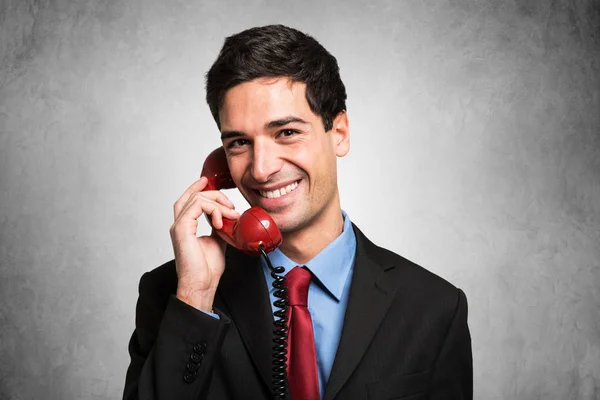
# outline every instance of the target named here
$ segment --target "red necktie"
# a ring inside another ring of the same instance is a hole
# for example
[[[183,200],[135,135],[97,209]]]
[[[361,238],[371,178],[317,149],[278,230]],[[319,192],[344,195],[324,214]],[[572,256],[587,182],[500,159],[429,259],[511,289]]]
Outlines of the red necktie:
[[[300,267],[294,267],[286,276],[286,283],[288,287],[290,310],[288,341],[288,361],[287,370],[292,400],[320,400],[320,395],[316,359],[316,352],[312,322],[307,304],[308,291],[312,275],[308,270]]]

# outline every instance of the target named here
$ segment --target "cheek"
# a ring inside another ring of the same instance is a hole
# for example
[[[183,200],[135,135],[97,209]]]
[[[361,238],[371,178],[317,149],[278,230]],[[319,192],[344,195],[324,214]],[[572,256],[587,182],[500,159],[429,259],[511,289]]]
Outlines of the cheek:
[[[335,187],[336,175],[336,159],[329,154],[323,154],[318,157],[315,157],[307,170],[311,178],[311,185],[315,191],[325,196]]]
[[[246,170],[246,162],[242,158],[242,156],[238,156],[233,159],[231,159],[229,163],[230,173],[234,182],[236,186],[240,187],[244,174]]]
[[[335,178],[335,171],[337,158],[330,148],[324,146],[317,149],[313,149],[300,151],[295,154],[295,158],[299,167],[303,169],[311,176],[320,180],[324,180],[328,181]]]

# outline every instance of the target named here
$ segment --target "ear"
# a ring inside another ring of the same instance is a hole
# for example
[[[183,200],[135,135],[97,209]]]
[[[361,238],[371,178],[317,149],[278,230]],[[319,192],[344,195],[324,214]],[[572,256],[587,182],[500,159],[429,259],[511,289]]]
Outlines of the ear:
[[[348,117],[346,111],[341,111],[336,117],[333,122],[333,126],[331,130],[331,136],[332,144],[335,150],[336,156],[340,157],[344,157],[348,153],[350,149],[350,134]]]

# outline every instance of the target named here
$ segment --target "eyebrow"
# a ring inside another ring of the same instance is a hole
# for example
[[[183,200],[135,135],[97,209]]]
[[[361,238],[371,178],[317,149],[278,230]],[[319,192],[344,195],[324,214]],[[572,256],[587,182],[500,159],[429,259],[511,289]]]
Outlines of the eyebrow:
[[[308,122],[298,117],[292,116],[288,116],[283,118],[271,121],[266,124],[265,125],[265,129],[269,129],[277,127],[281,127],[291,123],[295,123],[308,124]]]
[[[274,120],[267,123],[264,126],[265,129],[270,129],[287,125],[292,123],[311,124],[301,118],[293,116],[288,116],[280,119]],[[244,132],[236,131],[223,131],[221,134],[221,140],[223,141],[227,139],[236,138],[245,136]]]
[[[223,141],[227,139],[239,137],[243,137],[245,135],[241,132],[237,131],[223,131],[221,134],[221,140]]]

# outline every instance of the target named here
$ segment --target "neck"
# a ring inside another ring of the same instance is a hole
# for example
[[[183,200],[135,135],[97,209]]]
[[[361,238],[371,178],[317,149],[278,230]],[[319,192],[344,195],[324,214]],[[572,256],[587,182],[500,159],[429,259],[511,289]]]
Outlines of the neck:
[[[283,253],[291,260],[300,265],[305,264],[313,258],[330,243],[338,237],[342,232],[344,223],[338,193],[329,206],[326,207],[309,225],[297,231],[287,233],[283,234],[283,242],[280,248]]]

